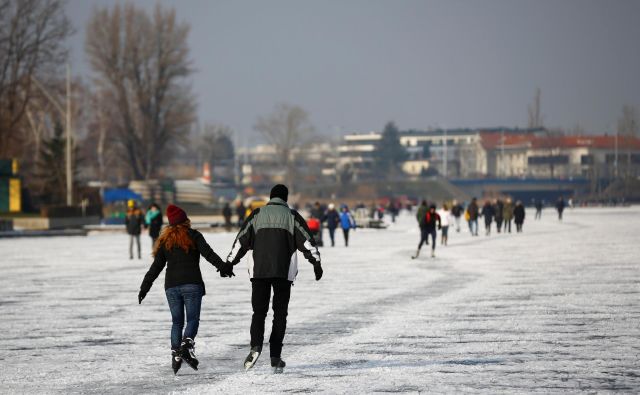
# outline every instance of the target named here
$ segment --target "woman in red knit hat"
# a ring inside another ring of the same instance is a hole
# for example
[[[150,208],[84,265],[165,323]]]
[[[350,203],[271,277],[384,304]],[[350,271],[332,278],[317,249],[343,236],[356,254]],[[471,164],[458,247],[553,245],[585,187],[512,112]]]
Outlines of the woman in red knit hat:
[[[200,232],[191,228],[190,222],[185,211],[174,205],[168,205],[166,212],[169,222],[169,226],[165,227],[159,237],[154,247],[154,261],[145,276],[139,292],[139,304],[143,300],[157,277],[167,265],[167,271],[165,277],[165,291],[172,317],[171,343],[172,353],[172,366],[175,374],[179,370],[183,360],[196,371],[199,363],[194,352],[194,339],[197,334],[201,307],[201,300],[205,293],[205,288],[199,265],[200,254],[220,271],[220,276],[229,277],[233,276],[232,266],[224,261],[213,251]],[[185,318],[186,309],[186,328],[184,328]]]

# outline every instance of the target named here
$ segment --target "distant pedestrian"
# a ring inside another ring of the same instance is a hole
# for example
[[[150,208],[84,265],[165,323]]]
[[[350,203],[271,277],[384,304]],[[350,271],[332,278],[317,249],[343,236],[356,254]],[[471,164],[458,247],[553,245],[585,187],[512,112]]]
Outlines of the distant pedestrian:
[[[356,224],[355,220],[353,216],[349,210],[348,206],[344,205],[342,209],[342,212],[340,216],[341,223],[345,244],[348,248],[349,236],[349,231],[356,228]]]
[[[387,210],[388,210],[390,215],[391,215],[392,221],[392,223],[395,223],[397,215],[398,215],[399,211],[399,209],[397,203],[392,199],[389,203]]]
[[[433,204],[431,204],[425,216],[424,228],[424,232],[426,233],[428,239],[430,235],[432,240],[431,249],[431,257],[435,257],[435,253],[437,234],[437,230],[441,230],[441,219],[436,210],[436,206]],[[412,259],[418,258],[422,244],[419,244],[418,248],[415,255]]]
[[[486,236],[489,236],[491,231],[491,225],[493,221],[493,219],[495,215],[495,211],[493,206],[487,199],[484,204],[482,210],[482,215],[484,218]]]
[[[205,294],[205,287],[200,270],[199,261],[201,255],[217,269],[224,278],[233,276],[233,266],[229,263],[223,261],[211,248],[201,233],[191,228],[190,221],[185,211],[174,205],[169,205],[166,212],[169,224],[162,232],[158,239],[153,251],[154,260],[144,278],[140,287],[138,298],[140,304],[146,296],[153,283],[166,266],[165,283],[165,292],[172,318],[171,339],[172,366],[175,374],[180,368],[183,360],[196,371],[199,363],[195,355],[194,348],[194,340],[198,332],[202,298]],[[186,329],[185,326],[185,310],[186,312]]]
[[[543,202],[541,199],[537,199],[534,204],[536,209],[535,218],[536,220],[541,219],[541,217],[543,206]]]
[[[163,219],[161,209],[156,203],[152,203],[149,207],[145,216],[145,226],[148,230],[149,235],[152,240],[152,251],[158,238],[163,224]]]
[[[231,229],[231,223],[232,211],[229,203],[227,202],[226,202],[223,208],[222,213],[224,219],[225,225],[225,229],[228,231],[232,230]]]
[[[561,222],[563,218],[563,212],[566,206],[566,205],[562,196],[560,196],[557,201],[556,204],[556,209],[558,213],[558,218]]]
[[[446,202],[442,207],[438,214],[439,214],[441,222],[441,245],[446,246],[448,242],[448,232],[451,221],[453,217],[450,210],[448,208]]]
[[[511,198],[507,198],[506,202],[503,208],[504,229],[505,231],[511,233],[511,223],[513,219],[514,211],[514,207]]]
[[[128,208],[125,220],[126,229],[129,236],[129,251],[130,259],[134,259],[133,250],[133,244],[136,243],[137,249],[138,259],[141,259],[140,235],[144,222],[144,217],[142,211],[137,206],[136,202],[133,200],[128,200]]]
[[[331,241],[331,246],[334,247],[335,245],[335,231],[338,226],[341,222],[340,215],[335,208],[335,206],[332,202],[328,206],[328,210],[326,216],[327,227]]]
[[[246,208],[242,201],[239,201],[236,207],[236,214],[238,218],[238,226],[242,226],[243,225],[246,214],[247,209]]]
[[[497,199],[494,206],[494,215],[497,229],[497,233],[501,233],[502,226],[504,217],[503,216],[504,203],[499,199]]]
[[[463,211],[464,211],[462,206],[455,200],[454,199],[452,205],[451,210],[451,214],[453,215],[455,222],[456,232],[460,232],[460,226],[461,218]]]
[[[321,205],[320,202],[316,201],[310,211],[311,217],[317,219],[319,222],[318,236],[316,239],[318,246],[323,246],[323,223],[325,220],[325,211]]]
[[[472,235],[474,236],[478,236],[478,224],[479,208],[477,204],[477,199],[473,196],[471,203],[468,205],[465,216],[468,217],[469,228]]]
[[[418,250],[419,250],[424,242],[428,246],[428,235],[425,227],[426,215],[429,209],[426,200],[423,200],[417,210],[416,217],[420,231],[420,240]]]
[[[517,201],[514,210],[514,221],[516,226],[516,230],[518,233],[522,232],[524,220],[525,218],[525,210],[524,206],[521,201]]]

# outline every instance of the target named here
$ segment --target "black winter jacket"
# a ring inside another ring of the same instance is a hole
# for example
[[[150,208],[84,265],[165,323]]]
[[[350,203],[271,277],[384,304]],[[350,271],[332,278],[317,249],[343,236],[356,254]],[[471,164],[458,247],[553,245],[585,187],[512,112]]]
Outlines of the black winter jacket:
[[[140,235],[144,222],[144,217],[140,209],[130,209],[127,213],[125,220],[126,228],[128,234],[133,235]]]
[[[171,250],[167,250],[161,245],[151,266],[146,274],[140,287],[143,292],[148,292],[155,280],[167,264],[167,269],[165,277],[165,290],[179,285],[190,284],[198,284],[202,286],[204,291],[204,284],[199,266],[200,254],[217,269],[224,262],[212,249],[206,241],[201,233],[193,229],[189,229],[189,233],[194,242],[195,249],[191,248],[187,254],[182,248],[175,247]]]
[[[439,214],[437,213],[432,213],[431,211],[427,211],[426,215],[425,213],[424,228],[428,231],[432,231],[436,229],[436,225],[439,230],[441,227],[441,219]]]
[[[295,254],[296,250],[301,251],[306,259],[313,264],[320,264],[320,254],[306,222],[298,212],[289,208],[286,202],[279,198],[273,198],[267,205],[253,211],[243,224],[237,236],[227,260],[235,266],[249,250],[253,250],[253,262],[249,270],[251,278],[283,278],[293,282],[297,274],[297,259]]]
[[[522,224],[524,220],[525,216],[525,209],[523,205],[522,204],[518,204],[514,209],[514,219],[516,224]]]

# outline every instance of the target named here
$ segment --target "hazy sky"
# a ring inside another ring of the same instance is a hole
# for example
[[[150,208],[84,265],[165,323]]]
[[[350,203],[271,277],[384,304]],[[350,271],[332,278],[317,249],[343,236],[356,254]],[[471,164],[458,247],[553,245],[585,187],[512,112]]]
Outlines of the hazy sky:
[[[380,130],[387,120],[395,120],[400,128],[503,126],[527,126],[527,104],[532,102],[536,86],[542,90],[542,110],[546,126],[572,128],[578,123],[589,132],[602,132],[613,128],[624,104],[640,107],[640,1],[471,0],[467,1],[357,0],[225,1],[203,0],[167,0],[160,3],[177,8],[178,18],[191,24],[190,43],[191,57],[197,70],[192,79],[193,91],[197,95],[199,121],[225,123],[244,136],[254,136],[253,127],[257,116],[269,113],[277,102],[296,104],[307,110],[317,131],[326,134],[348,131]],[[71,42],[74,71],[90,74],[84,51],[84,29],[93,8],[116,3],[104,0],[70,0],[67,9],[77,31]],[[156,1],[140,0],[136,4],[152,8]]]

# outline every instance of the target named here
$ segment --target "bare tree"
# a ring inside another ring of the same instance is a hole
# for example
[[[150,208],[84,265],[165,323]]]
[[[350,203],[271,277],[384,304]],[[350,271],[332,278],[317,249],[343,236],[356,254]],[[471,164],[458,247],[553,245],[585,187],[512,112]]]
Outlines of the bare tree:
[[[211,166],[215,166],[220,161],[233,159],[235,155],[235,151],[232,136],[233,132],[228,126],[219,124],[205,124],[203,134],[194,140],[195,144],[197,144],[196,151],[199,157],[203,162],[208,161]]]
[[[541,112],[541,92],[540,88],[536,88],[536,92],[534,98],[534,102],[528,106],[528,128],[543,128],[543,118]]]
[[[33,77],[45,81],[49,79],[67,59],[67,51],[63,44],[73,30],[64,12],[64,0],[0,0],[0,156],[9,155],[18,155],[29,127],[26,120],[28,106],[34,95]]]
[[[623,144],[627,146],[627,165],[626,174],[627,178],[631,176],[631,146],[630,141],[635,138],[638,132],[638,115],[636,109],[630,105],[625,105],[622,110],[622,114],[618,121],[618,134],[623,137]]]
[[[304,145],[307,139],[311,137],[314,132],[313,126],[311,124],[307,112],[298,106],[281,103],[277,105],[272,113],[263,117],[259,117],[254,128],[264,136],[267,141],[275,146],[277,153],[281,160],[286,172],[286,183],[292,188],[295,172],[294,165],[293,151],[298,148]]]
[[[95,11],[87,27],[86,49],[99,86],[104,94],[103,98],[114,111],[114,126],[109,131],[119,144],[121,156],[130,166],[133,177],[137,179],[151,179],[160,164],[170,158],[173,152],[170,148],[174,143],[186,144],[189,130],[195,118],[195,104],[187,78],[192,72],[187,43],[189,25],[176,20],[175,9],[167,10],[158,4],[151,15],[129,3],[123,7],[117,5],[110,9],[100,9]]]

